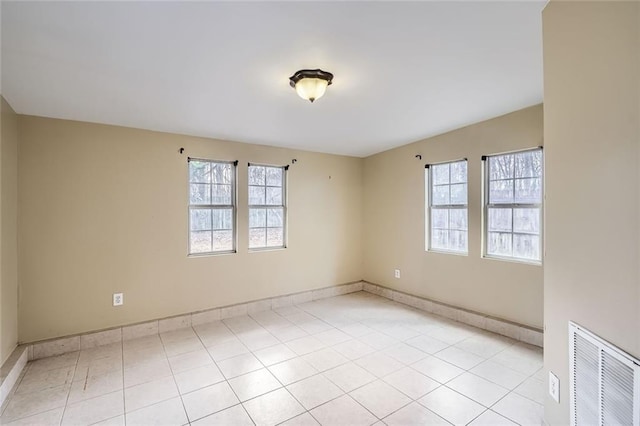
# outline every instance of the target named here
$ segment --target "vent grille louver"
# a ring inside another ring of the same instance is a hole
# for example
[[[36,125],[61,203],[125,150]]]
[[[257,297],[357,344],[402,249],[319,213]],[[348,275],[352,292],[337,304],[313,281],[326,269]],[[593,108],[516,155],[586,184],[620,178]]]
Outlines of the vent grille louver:
[[[569,331],[571,379],[570,388],[571,422],[573,426],[611,425],[640,426],[640,362],[624,352],[570,321]]]

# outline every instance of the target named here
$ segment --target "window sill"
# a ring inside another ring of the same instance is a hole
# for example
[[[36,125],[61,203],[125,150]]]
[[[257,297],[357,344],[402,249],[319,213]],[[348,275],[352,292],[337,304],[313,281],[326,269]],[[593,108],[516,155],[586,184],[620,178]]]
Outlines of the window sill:
[[[514,258],[497,256],[491,255],[483,255],[482,258],[484,259],[496,261],[502,261],[512,263],[528,265],[535,266],[542,266],[542,261],[530,260]]]
[[[424,251],[427,253],[433,253],[450,255],[454,255],[463,257],[467,257],[469,256],[468,252],[463,252],[444,250],[432,249],[428,249]]]
[[[212,252],[202,253],[191,253],[186,256],[189,258],[195,258],[210,257],[214,257],[228,255],[236,254],[238,252],[235,250],[231,251]]]

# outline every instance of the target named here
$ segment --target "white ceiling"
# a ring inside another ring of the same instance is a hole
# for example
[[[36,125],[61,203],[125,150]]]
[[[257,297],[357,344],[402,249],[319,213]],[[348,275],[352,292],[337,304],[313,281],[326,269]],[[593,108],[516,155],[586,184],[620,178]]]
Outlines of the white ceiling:
[[[515,2],[141,2],[2,2],[2,93],[18,113],[102,123],[355,156],[365,156],[542,102],[542,65],[541,12],[545,1]],[[336,75],[325,96],[313,104],[300,99],[288,83],[288,77],[300,68],[322,68]]]

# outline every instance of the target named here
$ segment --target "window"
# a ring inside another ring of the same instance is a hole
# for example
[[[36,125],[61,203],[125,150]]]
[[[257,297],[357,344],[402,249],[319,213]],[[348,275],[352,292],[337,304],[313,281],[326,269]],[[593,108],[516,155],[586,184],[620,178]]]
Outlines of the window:
[[[467,159],[459,161],[427,166],[425,173],[428,184],[428,214],[429,222],[427,226],[429,236],[428,250],[443,251],[466,254],[468,250],[468,218],[467,195]]]
[[[541,262],[541,242],[543,158],[541,148],[517,153],[484,157],[486,170],[485,219],[485,256],[537,262]]]
[[[203,254],[235,252],[235,239],[236,201],[235,179],[237,162],[222,162],[189,158],[189,185],[190,189],[189,210],[189,254]]]
[[[283,167],[249,164],[249,249],[285,248],[286,196],[285,186],[287,166]]]

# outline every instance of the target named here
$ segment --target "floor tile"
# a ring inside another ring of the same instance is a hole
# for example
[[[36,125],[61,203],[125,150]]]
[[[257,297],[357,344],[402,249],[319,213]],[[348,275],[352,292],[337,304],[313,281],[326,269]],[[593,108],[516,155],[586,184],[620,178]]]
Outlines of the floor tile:
[[[127,425],[165,425],[169,426],[182,425],[188,423],[184,408],[179,398],[174,398],[169,400],[140,409],[126,414],[126,421]]]
[[[344,395],[318,407],[309,412],[320,424],[325,425],[369,426],[376,422],[376,417],[359,404],[348,395]]]
[[[241,355],[221,361],[217,363],[220,370],[227,379],[235,377],[263,368],[262,364],[252,353],[246,353],[248,354]]]
[[[433,354],[442,350],[449,347],[450,344],[441,341],[429,336],[421,335],[408,340],[405,343],[418,349],[424,352],[429,354]]]
[[[472,368],[486,360],[479,356],[463,350],[457,347],[452,346],[434,354],[434,356],[465,370]]]
[[[125,421],[125,415],[121,415],[119,416],[113,417],[93,424],[92,426],[125,426],[126,422]],[[129,425],[132,426],[136,426],[134,425]]]
[[[120,415],[124,413],[123,391],[118,391],[110,394],[68,405],[65,410],[61,424],[62,426],[67,425],[91,424]]]
[[[316,374],[319,372],[308,363],[301,358],[295,358],[290,360],[286,361],[270,366],[269,369],[281,383],[285,386]]]
[[[96,376],[89,376],[82,380],[73,382],[67,402],[67,404],[70,404],[84,400],[93,398],[123,389],[123,371],[116,371]]]
[[[330,348],[326,348],[303,356],[302,358],[320,372],[328,370],[349,362],[347,358]]]
[[[529,399],[540,404],[544,405],[545,391],[544,387],[544,383],[536,378],[532,377],[525,381],[515,389],[515,393],[516,393]]]
[[[65,385],[70,385],[73,379],[76,367],[73,365],[60,368],[45,370],[34,370],[28,369],[16,389],[16,394],[21,394],[38,391],[50,388],[53,388]]]
[[[413,402],[388,416],[383,420],[386,425],[391,426],[429,425],[440,426],[448,426],[451,424],[439,416],[416,402]]]
[[[183,395],[182,400],[190,422],[230,407],[239,403],[239,401],[235,394],[227,382],[223,382]]]
[[[523,426],[534,425],[538,426],[543,423],[543,413],[544,409],[542,405],[532,401],[524,397],[514,393],[510,393],[492,407],[492,410],[505,417]]]
[[[521,344],[516,344],[492,357],[491,360],[509,368],[529,376],[537,372],[543,365],[541,353],[538,353],[539,348],[535,349],[526,347]]]
[[[253,426],[254,424],[246,412],[242,405],[239,404],[191,423],[192,426],[226,426],[224,425],[232,426]]]
[[[366,334],[356,339],[372,347],[377,350],[381,350],[388,347],[398,343],[398,340],[385,334],[376,331]]]
[[[288,341],[286,344],[292,351],[299,355],[304,355],[324,348],[326,345],[319,340],[312,336],[307,336]]]
[[[350,362],[324,372],[323,375],[339,387],[345,392],[350,392],[355,389],[373,381],[377,378],[376,377],[354,363]]]
[[[384,377],[383,380],[414,400],[419,398],[439,387],[440,383],[428,377],[409,367],[406,367],[402,369]]]
[[[128,387],[159,379],[167,376],[171,376],[172,374],[169,364],[166,358],[162,359],[158,359],[148,362],[138,363],[128,369],[125,365],[124,374],[124,386]]]
[[[320,333],[314,334],[314,337],[319,340],[323,343],[328,346],[332,346],[352,339],[352,337],[345,333],[335,328],[331,328],[331,329]]]
[[[488,358],[493,356],[511,346],[510,339],[506,338],[502,339],[498,337],[488,336],[477,336],[462,341],[454,345],[459,348],[475,354],[484,358]]]
[[[300,381],[286,387],[292,395],[303,405],[305,409],[309,410],[330,400],[334,399],[343,394],[342,390],[322,375],[316,375]]]
[[[413,401],[405,395],[379,379],[355,390],[350,393],[351,397],[376,416],[381,419]]]
[[[73,352],[71,353],[65,354],[36,360],[29,363],[29,372],[34,372],[50,370],[70,366],[76,366],[79,356],[79,352]]]
[[[9,401],[0,419],[0,423],[4,423],[60,407],[64,407],[68,396],[70,387],[67,385],[43,390],[40,391],[14,395]]]
[[[88,360],[82,363],[77,365],[73,379],[73,381],[80,381],[84,380],[88,377],[101,375],[117,371],[122,371],[124,367],[123,358],[121,352],[117,355],[116,355]]]
[[[383,377],[405,367],[403,366],[405,365],[383,353],[378,352],[363,357],[355,361],[356,364],[364,368],[371,373],[378,377]]]
[[[384,353],[401,362],[407,365],[412,364],[430,355],[404,343],[399,343],[399,344],[391,346],[383,351]]]
[[[245,408],[257,426],[269,426],[278,424],[297,416],[305,411],[303,407],[294,399],[286,389],[282,388],[243,403]]]
[[[287,342],[304,337],[308,335],[305,331],[298,327],[294,325],[289,325],[289,326],[281,328],[270,330],[270,333],[283,343]]]
[[[443,386],[426,395],[418,401],[419,403],[451,423],[456,424],[466,424],[483,412],[486,408],[479,404],[469,399],[450,389]]]
[[[207,349],[214,361],[218,362],[244,354],[248,353],[249,349],[238,339],[234,337],[234,340],[230,340],[220,344],[208,347]]]
[[[417,362],[411,365],[412,368],[441,383],[445,383],[454,378],[464,373],[464,370],[458,367],[434,357],[428,357]]]
[[[283,361],[297,357],[297,354],[296,354],[284,344],[276,344],[276,345],[256,351],[255,350],[254,354],[265,366],[269,366]]]
[[[179,396],[178,390],[173,377],[167,377],[161,379],[127,388],[124,390],[125,400],[125,411],[128,412],[134,411],[159,402]]]
[[[527,378],[524,374],[514,371],[490,360],[488,360],[469,370],[471,373],[484,378],[503,387],[511,390],[516,388],[520,384]]]
[[[270,371],[265,368],[243,375],[229,380],[229,384],[235,392],[241,402],[269,392],[278,388],[282,387],[281,383],[272,375]]]
[[[351,360],[357,359],[374,352],[375,349],[357,340],[353,339],[334,346],[332,348],[339,353]]]
[[[206,349],[201,349],[196,351],[178,355],[168,358],[169,364],[174,375],[194,368],[203,367],[214,363]]]
[[[55,409],[47,411],[27,417],[22,418],[8,423],[2,422],[1,424],[9,426],[9,425],[14,426],[59,426],[63,415],[64,407],[60,407]]]
[[[281,426],[319,426],[320,424],[307,412],[304,413],[289,420],[281,424]]]
[[[510,391],[487,380],[469,373],[465,373],[448,382],[446,386],[471,399],[489,408],[507,394]]]
[[[471,422],[469,425],[476,426],[517,426],[517,424],[494,412],[490,410],[487,410]]]
[[[210,365],[193,369],[174,375],[174,377],[180,393],[183,394],[217,383],[224,380],[224,377],[216,365]]]

